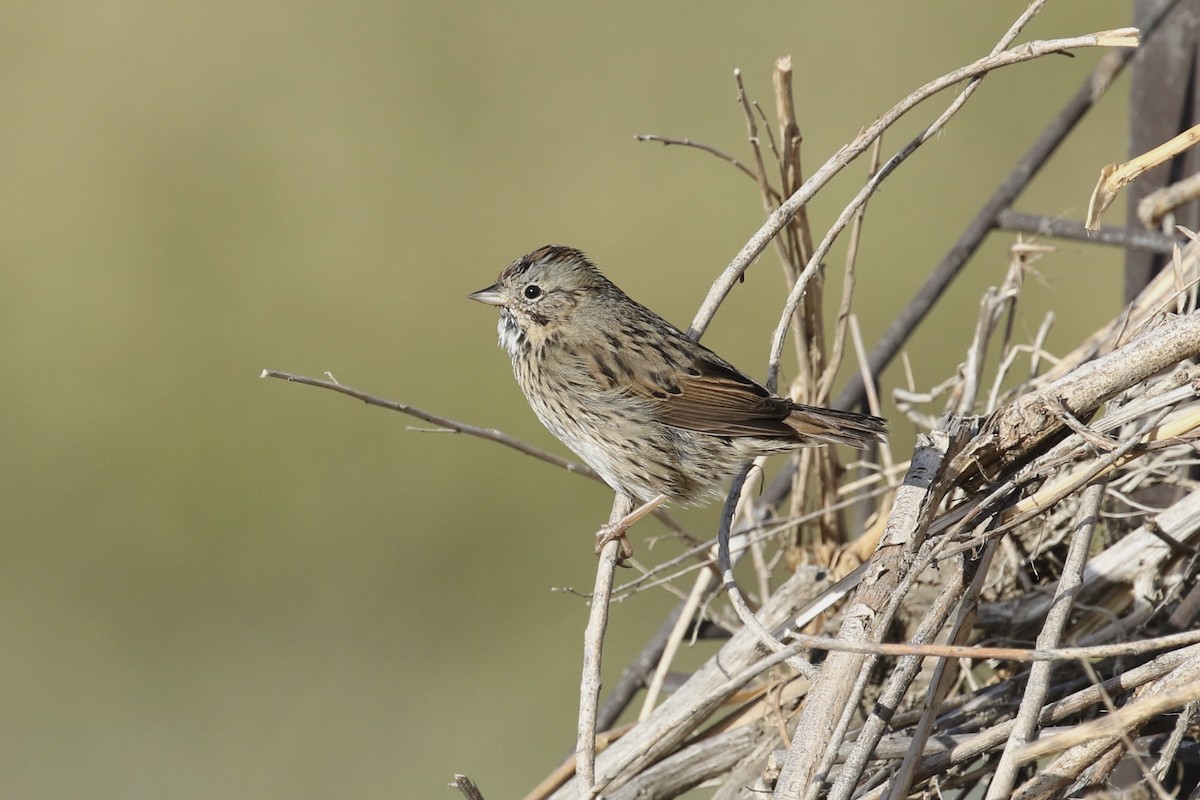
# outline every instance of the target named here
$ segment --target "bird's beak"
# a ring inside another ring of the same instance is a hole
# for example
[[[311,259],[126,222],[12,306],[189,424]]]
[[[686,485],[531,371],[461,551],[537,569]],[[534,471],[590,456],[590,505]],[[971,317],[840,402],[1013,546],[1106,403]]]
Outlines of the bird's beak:
[[[493,285],[475,292],[468,295],[468,299],[495,306],[500,306],[504,304],[504,299],[497,283]]]

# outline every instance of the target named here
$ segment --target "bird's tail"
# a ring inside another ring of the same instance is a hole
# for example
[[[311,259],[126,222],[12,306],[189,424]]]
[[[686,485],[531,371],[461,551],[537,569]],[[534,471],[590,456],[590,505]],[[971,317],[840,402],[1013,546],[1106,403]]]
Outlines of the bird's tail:
[[[815,443],[838,443],[865,450],[872,444],[886,439],[887,423],[883,418],[852,412],[795,404],[794,409],[785,422],[802,439],[810,439]]]

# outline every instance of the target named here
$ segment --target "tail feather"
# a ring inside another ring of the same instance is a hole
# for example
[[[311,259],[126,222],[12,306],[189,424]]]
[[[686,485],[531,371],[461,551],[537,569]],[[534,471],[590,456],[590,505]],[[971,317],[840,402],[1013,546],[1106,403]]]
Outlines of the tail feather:
[[[887,423],[883,418],[851,412],[796,404],[794,409],[785,422],[801,438],[821,442],[842,444],[865,450],[872,444],[884,440],[887,432]]]

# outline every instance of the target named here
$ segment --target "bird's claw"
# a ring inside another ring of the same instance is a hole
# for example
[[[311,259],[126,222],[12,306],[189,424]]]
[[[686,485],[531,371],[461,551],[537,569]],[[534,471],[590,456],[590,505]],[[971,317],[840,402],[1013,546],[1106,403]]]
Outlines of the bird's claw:
[[[612,523],[608,523],[601,527],[596,536],[596,554],[599,555],[607,544],[613,541],[619,542],[619,550],[616,561],[617,566],[628,567],[628,561],[632,556],[633,550],[626,535],[627,526]]]

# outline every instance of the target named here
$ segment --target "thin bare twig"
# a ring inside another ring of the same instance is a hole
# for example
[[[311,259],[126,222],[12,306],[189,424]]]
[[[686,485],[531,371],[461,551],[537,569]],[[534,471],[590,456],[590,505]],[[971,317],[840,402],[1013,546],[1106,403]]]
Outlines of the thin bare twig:
[[[344,385],[333,379],[323,380],[286,372],[264,369],[259,378],[275,378],[294,383],[324,388],[361,400],[365,404],[400,412],[438,426],[446,432],[477,437],[500,444],[570,472],[603,483],[599,475],[588,466],[577,463],[531,445],[494,428],[483,428],[424,411],[408,404],[390,400]],[[695,543],[696,539],[664,508],[655,508],[651,513],[668,528],[688,542]]]
[[[1182,243],[1182,239],[1153,231],[1146,231],[1114,226],[1102,226],[1098,231],[1088,231],[1082,222],[1054,217],[1019,212],[1012,209],[1006,209],[998,214],[995,221],[995,227],[1002,230],[1024,232],[1048,237],[1080,241],[1096,244],[1170,255],[1174,246]]]
[[[922,656],[910,655],[901,658],[854,741],[852,749],[845,759],[842,771],[829,793],[829,800],[847,800],[856,788],[871,755],[887,728],[891,715],[900,703],[923,662]],[[966,587],[964,581],[965,575],[960,562],[956,562],[954,570],[918,628],[913,638],[913,644],[928,644],[939,633]]]
[[[982,58],[932,81],[912,93],[869,126],[851,142],[843,147],[811,175],[801,188],[781,203],[764,224],[748,241],[716,280],[691,325],[688,333],[696,339],[703,333],[716,310],[742,274],[773,238],[812,197],[821,188],[846,166],[865,151],[882,132],[918,104],[938,93],[963,81],[978,77],[996,69],[1056,53],[1091,47],[1133,47],[1136,43],[1136,32],[1131,28],[1060,39],[1032,41],[1000,53]],[[809,266],[816,269],[812,261],[820,258],[816,252]]]
[[[750,469],[746,467],[734,478],[731,489],[722,512],[720,528],[718,535],[718,563],[723,586],[746,629],[752,632],[763,646],[777,654],[787,648],[760,622],[746,603],[733,575],[733,562],[730,552],[730,532]],[[787,663],[803,675],[810,676],[816,675],[816,667],[797,656],[788,657]]]
[[[921,715],[912,736],[912,741],[898,769],[887,784],[889,800],[900,800],[908,794],[919,763],[919,758],[933,730],[938,713],[949,691],[951,681],[949,675],[958,664],[942,658],[935,664],[926,693]],[[984,550],[979,558],[968,558],[964,566],[964,572],[971,575],[966,594],[948,638],[953,642],[961,641],[973,628],[979,596],[982,591],[991,561],[997,548],[996,543],[992,540]]]
[[[633,137],[640,142],[657,142],[667,146],[681,146],[696,149],[713,155],[729,163],[749,177],[757,182],[757,177],[754,172],[735,157],[714,146],[694,141],[686,138],[680,139],[651,134],[640,134]]]
[[[1127,691],[1155,680],[1200,654],[1200,645],[1193,645],[1186,648],[1170,651],[1141,666],[1118,672],[1098,686],[1088,686],[1051,703],[1042,709],[1038,724],[1045,726],[1060,723],[1099,703],[1103,692],[1115,693]],[[957,764],[965,763],[1004,743],[1011,732],[1015,721],[1009,720],[991,726],[945,751],[930,755],[923,759],[915,776],[918,780],[928,778]],[[880,800],[883,793],[881,788],[863,794],[862,800]]]
[[[971,80],[936,120],[879,168],[841,213],[809,260],[804,270],[798,278],[781,315],[781,327],[790,317],[802,296],[805,286],[836,239],[882,182],[888,178],[905,160],[944,127],[977,89],[988,69],[966,73]],[[1008,46],[1028,20],[1041,6],[1045,0],[1036,0],[998,43],[988,58],[999,58],[1008,52],[1002,49]],[[782,349],[781,331],[777,328],[769,363],[776,366]],[[872,359],[870,371],[878,376],[884,365],[876,365]],[[911,98],[924,91],[925,87],[909,97]],[[883,127],[876,134],[882,135]],[[837,405],[843,409],[849,405]]]
[[[638,719],[643,721],[654,708],[665,681],[671,663],[688,629],[715,582],[713,573],[708,570],[702,570],[697,573],[692,590],[684,600],[667,636],[651,678],[647,683],[645,696]]]
[[[1134,55],[1134,50],[1119,49],[1107,54],[988,200],[946,254],[918,292],[892,323],[871,353],[870,362],[874,373],[880,375],[914,330],[976,251],[993,227],[997,216],[1011,205],[1083,117],[1102,97]],[[865,388],[860,381],[852,379],[839,395],[835,405],[839,408],[852,408],[859,404]],[[1142,27],[1143,41],[1154,35],[1163,19],[1178,0],[1164,0],[1162,5],[1148,15],[1148,23]]]
[[[537,448],[496,429],[478,427],[425,411],[405,403],[389,400],[342,384],[334,380],[323,380],[286,372],[264,369],[259,378],[275,378],[287,381],[331,390],[357,399],[369,405],[400,412],[438,426],[452,432],[473,436],[497,443],[568,471],[599,481],[601,477],[590,468]]]
[[[1129,703],[1104,717],[1081,724],[1066,732],[1027,744],[1016,754],[1023,764],[1080,743],[1117,737],[1126,728],[1140,725],[1149,719],[1167,711],[1183,707],[1200,699],[1200,661],[1193,659],[1192,663],[1180,667],[1175,674],[1161,680],[1158,685],[1159,691]]]
[[[655,669],[655,665],[661,661],[677,621],[686,617],[683,612],[687,601],[681,601],[664,619],[655,633],[647,642],[637,656],[626,666],[617,682],[597,712],[597,731],[603,731],[612,727],[620,715],[631,702],[634,696],[647,682],[647,677]]]
[[[1052,648],[1057,646],[1069,619],[1075,597],[1082,583],[1082,574],[1092,540],[1104,491],[1104,483],[1096,483],[1083,491],[1080,505],[1076,513],[1076,523],[1061,578],[1055,592],[1055,599],[1037,642],[1039,648]],[[1015,782],[1019,767],[1017,752],[1032,738],[1039,714],[1049,689],[1053,662],[1041,662],[1033,665],[1012,732],[994,772],[985,800],[1001,800],[1008,797]]]

